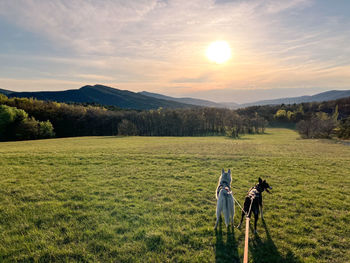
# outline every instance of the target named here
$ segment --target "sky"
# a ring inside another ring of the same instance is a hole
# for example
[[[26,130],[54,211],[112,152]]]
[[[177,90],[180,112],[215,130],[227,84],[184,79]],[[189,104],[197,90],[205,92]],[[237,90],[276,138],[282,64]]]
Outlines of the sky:
[[[193,97],[222,102],[233,102],[244,103],[264,99],[316,94],[323,91],[336,89],[341,90],[350,89],[350,0],[133,0],[58,0],[54,1],[40,0],[0,0],[0,88],[16,91],[28,91],[77,89],[85,85],[101,84],[137,92],[144,90],[177,97]],[[232,51],[232,58],[222,65],[209,61],[205,54],[207,47],[216,40],[227,41]]]

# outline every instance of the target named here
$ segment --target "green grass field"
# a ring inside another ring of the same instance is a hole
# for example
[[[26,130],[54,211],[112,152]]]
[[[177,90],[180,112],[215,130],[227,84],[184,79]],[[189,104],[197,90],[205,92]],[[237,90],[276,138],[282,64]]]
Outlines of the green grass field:
[[[350,147],[330,140],[301,140],[294,131],[285,129],[269,129],[266,134],[246,136],[238,140],[221,137],[88,137],[0,143],[0,262],[231,262],[243,262],[244,228],[227,230],[223,224],[216,234],[213,228],[215,221],[215,191],[221,168],[231,168],[233,176],[232,185],[235,197],[242,203],[247,190],[256,183],[259,176],[267,180],[273,188],[271,195],[264,193],[264,222],[259,219],[257,236],[250,232],[249,262],[350,262]],[[236,205],[235,226],[240,216],[239,207]]]

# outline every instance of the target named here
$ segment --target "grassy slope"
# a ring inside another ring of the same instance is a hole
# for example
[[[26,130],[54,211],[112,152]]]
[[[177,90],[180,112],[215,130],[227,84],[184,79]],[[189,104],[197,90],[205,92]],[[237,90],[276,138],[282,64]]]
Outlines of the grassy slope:
[[[264,194],[266,225],[259,221],[258,228],[259,235],[255,236],[251,233],[250,262],[350,262],[350,241],[349,218],[350,202],[349,193],[350,147],[328,141],[316,140],[299,140],[293,131],[282,129],[270,129],[266,135],[247,136],[240,140],[232,140],[221,137],[177,138],[142,137],[117,138],[113,137],[91,137],[0,143],[0,261],[46,261],[157,262],[214,262],[242,262],[244,232],[236,229],[228,231],[223,227],[217,234],[213,230],[215,219],[215,189],[222,166],[233,170],[234,196],[242,203],[246,192],[256,181],[259,176],[265,177],[273,188],[273,195]],[[235,225],[240,214],[236,205]]]

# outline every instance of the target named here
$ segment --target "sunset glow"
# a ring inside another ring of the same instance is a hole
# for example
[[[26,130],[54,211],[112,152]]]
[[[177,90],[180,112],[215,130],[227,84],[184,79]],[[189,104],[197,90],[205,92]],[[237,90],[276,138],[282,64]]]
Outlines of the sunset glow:
[[[225,41],[217,41],[212,43],[211,43],[207,49],[206,54],[209,60],[218,64],[221,64],[226,62],[227,61],[231,58],[231,50],[229,44]]]
[[[239,0],[192,0],[146,1],[142,0],[128,1],[86,1],[82,0],[60,1],[22,0],[17,1],[3,0],[0,4],[0,89],[19,91],[48,91],[76,89],[88,84],[100,84],[136,92],[144,90],[176,97],[193,97],[221,102],[226,101],[248,102],[281,97],[309,95],[333,89],[343,90],[349,88],[350,78],[350,17],[348,13],[350,1],[339,0],[336,5],[331,1],[299,0]]]

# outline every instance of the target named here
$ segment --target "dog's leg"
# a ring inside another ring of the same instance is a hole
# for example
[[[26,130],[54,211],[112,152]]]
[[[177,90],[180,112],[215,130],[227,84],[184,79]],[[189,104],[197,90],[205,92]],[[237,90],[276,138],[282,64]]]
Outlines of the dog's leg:
[[[222,200],[223,202],[222,197],[220,194],[217,202],[216,216],[217,220],[216,218],[216,223],[214,228],[216,231],[220,218],[223,207]]]
[[[256,235],[257,231],[257,223],[259,215],[259,211],[254,211],[254,219],[255,217],[254,224],[254,232]]]
[[[219,218],[217,218],[216,223],[214,227],[214,230],[216,230],[219,222]]]
[[[219,212],[217,208],[216,214],[216,218],[217,216],[216,222],[214,228],[216,231],[220,218],[221,211]]]
[[[262,194],[261,197],[259,199],[259,204],[261,211],[261,219],[263,220],[264,219],[263,216],[263,209],[262,198]]]
[[[234,216],[235,210],[233,198],[234,197],[230,198],[230,202],[231,212],[230,217],[231,215],[230,221],[232,225],[233,228],[234,226]]]
[[[224,205],[223,203],[223,211],[224,219],[226,227],[227,228],[229,227],[230,219],[230,202],[228,197],[227,194],[224,194],[223,199],[224,197],[223,201]]]

